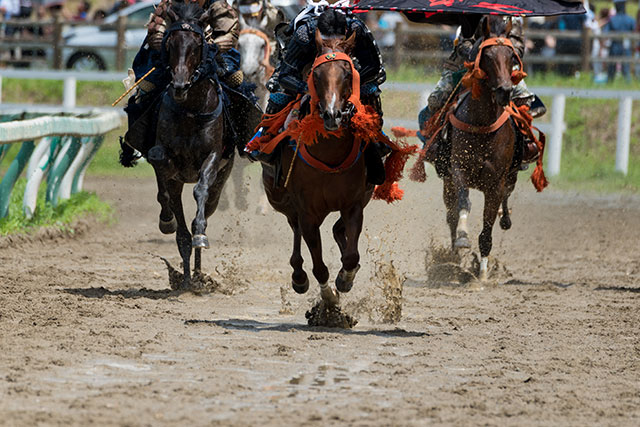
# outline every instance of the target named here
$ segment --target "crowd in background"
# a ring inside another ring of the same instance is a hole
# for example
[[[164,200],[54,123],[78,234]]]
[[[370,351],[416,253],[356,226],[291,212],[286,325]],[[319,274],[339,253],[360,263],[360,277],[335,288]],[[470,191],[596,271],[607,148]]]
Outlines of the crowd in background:
[[[529,53],[551,58],[557,55],[576,55],[590,48],[595,81],[599,82],[612,81],[619,71],[625,79],[630,80],[633,74],[640,79],[640,66],[631,67],[629,62],[611,63],[606,61],[608,57],[640,57],[640,44],[626,39],[618,39],[594,38],[590,46],[584,47],[582,38],[565,38],[548,35],[543,38],[528,38],[527,49]],[[41,22],[50,21],[59,16],[66,21],[100,23],[106,16],[142,0],[116,0],[106,9],[94,8],[89,0],[85,0],[0,0],[0,32],[6,36],[17,35],[17,30],[1,24],[8,19],[25,19],[30,18]],[[541,30],[580,31],[587,28],[595,35],[619,32],[640,32],[640,9],[635,19],[626,13],[626,0],[613,0],[610,4],[597,10],[593,4],[588,5],[586,15],[568,15],[556,17],[539,17],[526,19],[528,28]],[[396,28],[408,26],[406,19],[401,14],[393,12],[367,13],[367,23],[377,36],[380,47],[388,53],[401,47],[396,45]],[[547,63],[530,64],[532,71],[553,71],[563,75],[570,76],[579,73],[580,63],[558,63],[552,67]],[[21,28],[21,35],[46,36],[49,30],[45,27],[27,27]],[[447,52],[453,45],[453,38],[443,36],[436,47]]]

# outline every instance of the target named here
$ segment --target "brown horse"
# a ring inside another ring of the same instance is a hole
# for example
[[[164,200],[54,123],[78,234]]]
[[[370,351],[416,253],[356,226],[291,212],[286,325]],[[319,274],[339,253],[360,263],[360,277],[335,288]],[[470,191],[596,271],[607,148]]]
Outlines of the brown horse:
[[[359,140],[350,127],[350,111],[354,102],[359,104],[359,77],[348,55],[354,47],[355,35],[345,39],[322,39],[320,33],[316,31],[317,58],[309,78],[311,97],[311,109],[310,118],[316,118],[322,130],[314,145],[284,146],[280,152],[283,173],[274,175],[269,167],[263,168],[263,181],[269,201],[274,208],[286,216],[294,234],[293,252],[289,263],[293,266],[292,285],[296,292],[305,293],[310,286],[301,255],[301,237],[306,241],[313,260],[313,273],[320,285],[322,299],[331,304],[338,304],[338,294],[328,285],[329,271],[323,261],[320,228],[327,215],[332,212],[340,212],[340,217],[333,227],[333,234],[341,252],[342,267],[335,281],[338,292],[346,292],[350,290],[359,267],[358,239],[362,229],[364,208],[372,197],[374,186],[367,183],[365,162]]]
[[[453,250],[471,247],[468,237],[467,218],[470,211],[469,188],[475,188],[484,193],[483,227],[479,239],[481,260],[479,276],[480,280],[486,280],[488,275],[488,259],[492,246],[492,229],[501,205],[502,211],[500,226],[507,231],[511,226],[508,199],[515,186],[519,169],[515,127],[510,119],[512,108],[510,98],[514,82],[522,78],[522,63],[507,37],[511,30],[511,22],[495,16],[488,16],[483,23],[484,40],[480,46],[474,66],[468,75],[474,86],[471,95],[462,95],[457,109],[449,118],[451,125],[449,135],[451,151],[449,172],[444,175],[444,189],[443,196],[447,211],[447,221],[450,228]],[[514,65],[519,65],[519,70],[514,71]]]
[[[168,12],[174,23],[166,32],[163,47],[171,77],[171,83],[163,95],[158,114],[158,122],[155,145],[147,150],[143,147],[136,147],[154,168],[158,189],[157,199],[161,207],[159,222],[160,231],[165,234],[176,234],[176,240],[183,263],[183,289],[190,285],[190,259],[193,247],[195,251],[194,271],[199,273],[201,266],[201,249],[210,247],[206,235],[207,219],[215,211],[224,185],[232,168],[235,148],[224,119],[221,87],[211,76],[215,71],[210,68],[212,63],[209,59],[209,47],[205,41],[201,20],[205,19],[201,8],[196,3],[172,5]],[[196,183],[193,193],[197,206],[196,215],[191,225],[191,233],[186,223],[182,203],[182,191],[185,183]]]

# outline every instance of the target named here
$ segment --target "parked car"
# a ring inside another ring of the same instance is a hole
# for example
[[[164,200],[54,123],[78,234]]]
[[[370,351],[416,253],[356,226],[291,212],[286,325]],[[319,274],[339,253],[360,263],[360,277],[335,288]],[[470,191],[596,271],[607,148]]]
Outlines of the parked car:
[[[115,69],[116,57],[116,50],[108,48],[117,46],[117,35],[116,24],[119,16],[127,16],[127,28],[124,36],[126,48],[137,48],[141,46],[147,33],[145,25],[159,0],[147,1],[134,4],[106,17],[100,25],[78,26],[63,32],[65,46],[62,51],[65,68],[86,71]],[[126,49],[125,64],[131,64],[137,51]]]

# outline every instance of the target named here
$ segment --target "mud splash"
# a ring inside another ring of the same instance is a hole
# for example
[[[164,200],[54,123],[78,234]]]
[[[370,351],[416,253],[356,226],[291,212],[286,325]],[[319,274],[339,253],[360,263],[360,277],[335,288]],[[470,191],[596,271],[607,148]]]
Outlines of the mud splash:
[[[225,286],[220,282],[216,280],[209,275],[200,271],[201,272],[193,272],[189,288],[185,289],[182,287],[182,283],[184,275],[179,271],[173,267],[167,259],[160,257],[167,267],[168,273],[169,283],[172,290],[176,290],[193,293],[197,295],[202,295],[212,293],[221,293],[227,295],[233,294],[233,287]]]
[[[305,313],[309,326],[319,327],[336,328],[349,329],[357,325],[357,320],[350,315],[342,311],[342,310],[339,306],[326,304],[323,300],[319,300],[309,311]]]
[[[402,314],[403,296],[402,296],[405,277],[399,273],[393,263],[392,259],[393,253],[385,248],[381,239],[377,237],[371,238],[367,236],[369,243],[368,252],[374,265],[373,274],[371,278],[372,282],[376,283],[376,287],[381,289],[384,301],[376,305],[374,309],[382,323],[394,324],[401,320]]]
[[[480,261],[477,253],[467,250],[463,250],[455,252],[448,247],[443,246],[432,241],[427,249],[425,259],[425,267],[427,274],[427,279],[430,286],[464,286],[476,281],[479,274]],[[507,269],[498,259],[490,256],[489,263],[489,280],[496,281],[511,277],[511,273]]]

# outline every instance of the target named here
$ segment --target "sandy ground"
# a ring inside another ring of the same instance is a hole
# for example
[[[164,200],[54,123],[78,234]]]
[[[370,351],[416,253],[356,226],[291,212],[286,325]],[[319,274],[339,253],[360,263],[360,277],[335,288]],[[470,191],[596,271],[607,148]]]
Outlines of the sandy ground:
[[[201,296],[171,292],[161,255],[177,265],[180,259],[173,239],[158,232],[154,180],[89,179],[88,188],[116,205],[119,221],[115,226],[93,226],[72,237],[3,241],[0,256],[0,425],[427,425],[640,425],[640,198],[627,196],[588,196],[550,191],[536,195],[528,183],[521,185],[512,201],[514,228],[507,233],[495,227],[492,264],[498,264],[496,279],[484,286],[431,280],[426,276],[431,258],[448,241],[439,180],[432,176],[426,184],[405,183],[406,199],[393,207],[377,201],[367,208],[361,241],[362,267],[351,293],[343,299],[344,307],[360,321],[351,331],[307,327],[304,315],[319,292],[314,281],[308,295],[298,296],[289,289],[291,234],[283,217],[272,211],[260,216],[254,212],[261,189],[255,180],[249,182],[248,211],[232,207],[211,217],[208,234],[213,247],[203,255],[203,267],[220,283],[224,292]],[[389,260],[405,279],[402,291],[402,319],[395,324],[383,323],[393,305],[388,293]],[[324,231],[326,260],[335,278],[340,258],[327,221]],[[475,194],[471,225],[476,249],[481,216],[481,197]],[[310,271],[310,259],[305,249],[306,269]],[[184,197],[192,212],[191,195]]]

